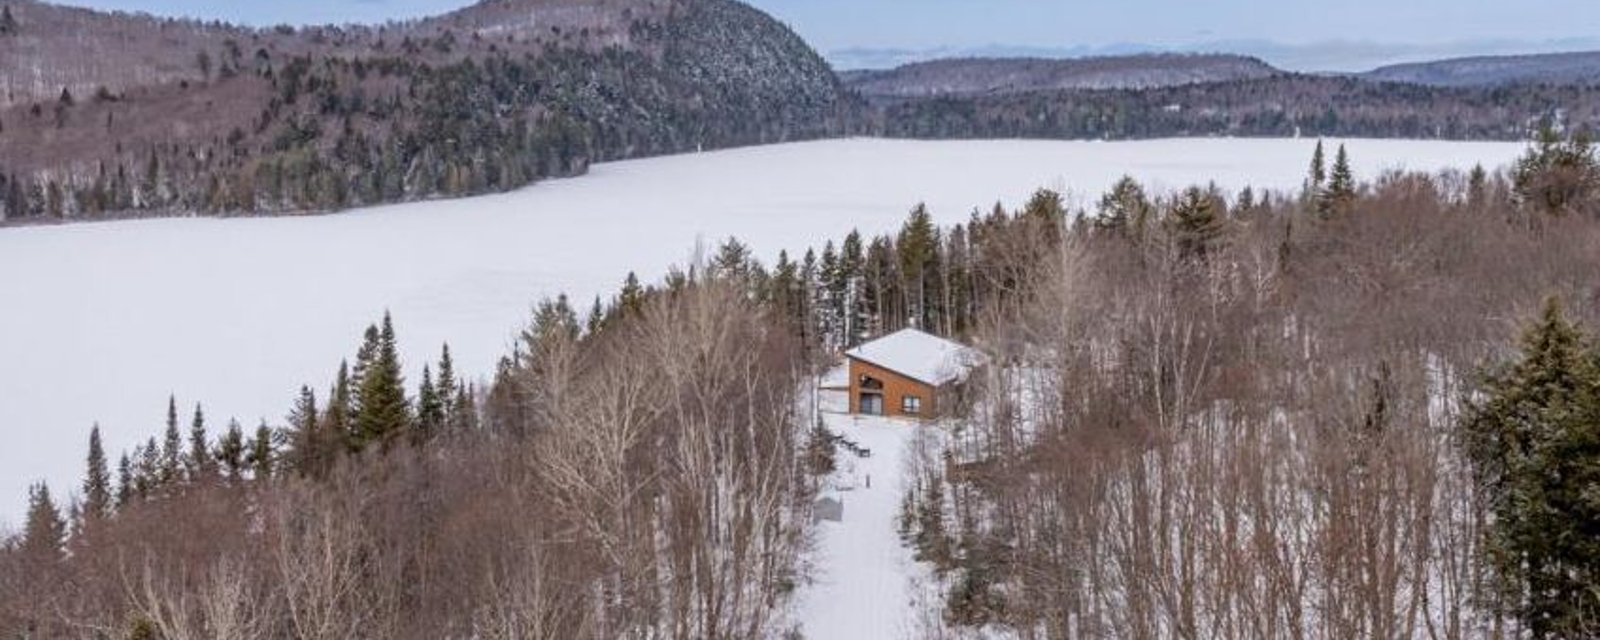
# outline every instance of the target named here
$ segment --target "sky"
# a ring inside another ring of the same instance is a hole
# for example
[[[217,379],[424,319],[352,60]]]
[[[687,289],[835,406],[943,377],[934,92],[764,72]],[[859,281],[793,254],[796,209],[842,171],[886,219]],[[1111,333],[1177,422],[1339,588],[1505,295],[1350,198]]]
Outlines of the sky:
[[[995,50],[997,45],[1047,52],[1115,53],[1128,48],[1210,49],[1218,43],[1270,58],[1276,49],[1343,49],[1347,59],[1352,48],[1369,47],[1371,58],[1483,53],[1566,49],[1596,45],[1594,27],[1600,26],[1600,3],[1593,0],[852,0],[748,0],[792,26],[826,56],[857,50],[938,50],[960,52]],[[465,0],[277,0],[273,2],[198,0],[60,0],[103,8],[218,19],[257,25],[367,22],[432,15],[468,4]],[[1316,65],[1313,58],[1293,66]]]

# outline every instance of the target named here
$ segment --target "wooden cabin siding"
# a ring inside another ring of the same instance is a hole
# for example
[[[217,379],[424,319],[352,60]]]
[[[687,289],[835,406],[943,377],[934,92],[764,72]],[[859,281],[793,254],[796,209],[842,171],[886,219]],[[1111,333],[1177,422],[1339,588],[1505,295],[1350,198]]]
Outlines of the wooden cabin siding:
[[[849,358],[849,409],[852,414],[861,414],[862,376],[869,376],[883,382],[883,416],[929,418],[937,416],[937,388],[888,369],[859,359]],[[913,415],[902,412],[903,399],[908,395],[920,398],[921,410]]]

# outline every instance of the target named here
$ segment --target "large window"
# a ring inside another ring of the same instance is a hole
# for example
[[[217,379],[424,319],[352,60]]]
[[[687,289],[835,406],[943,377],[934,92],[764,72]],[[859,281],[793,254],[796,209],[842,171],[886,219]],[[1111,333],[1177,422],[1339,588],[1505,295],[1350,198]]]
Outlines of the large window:
[[[913,415],[921,413],[921,398],[914,395],[906,395],[902,397],[902,405],[901,410],[903,414]]]

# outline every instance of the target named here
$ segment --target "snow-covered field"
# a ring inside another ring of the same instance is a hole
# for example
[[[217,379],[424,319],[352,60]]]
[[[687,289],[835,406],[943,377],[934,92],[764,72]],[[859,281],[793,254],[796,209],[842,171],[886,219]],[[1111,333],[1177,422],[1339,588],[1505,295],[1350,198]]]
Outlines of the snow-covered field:
[[[548,182],[505,195],[380,207],[321,217],[246,219],[176,219],[0,229],[0,524],[20,518],[27,484],[43,479],[60,493],[79,482],[89,426],[100,423],[112,455],[160,431],[169,392],[185,405],[204,402],[215,430],[232,415],[247,425],[280,420],[300,383],[325,387],[339,359],[352,354],[364,326],[391,309],[412,375],[449,340],[463,371],[482,376],[504,352],[535,299],[566,291],[583,310],[595,294],[609,295],[630,269],[648,280],[691,258],[695,247],[735,234],[769,259],[782,249],[800,250],[858,227],[869,233],[896,229],[911,206],[924,201],[943,224],[963,221],[974,208],[1021,203],[1036,187],[1056,188],[1088,202],[1126,172],[1159,190],[1210,180],[1230,190],[1245,186],[1295,189],[1303,179],[1313,141],[1198,139],[1131,142],[939,142],[848,140],[771,146],[599,165],[583,178]],[[1370,177],[1383,168],[1501,167],[1522,151],[1518,144],[1349,140],[1357,176]]]

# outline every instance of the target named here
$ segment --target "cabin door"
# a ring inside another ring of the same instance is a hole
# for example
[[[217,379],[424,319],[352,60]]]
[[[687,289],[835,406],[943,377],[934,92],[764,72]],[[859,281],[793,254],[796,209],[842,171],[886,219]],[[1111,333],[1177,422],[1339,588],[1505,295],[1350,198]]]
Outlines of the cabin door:
[[[884,402],[883,395],[879,393],[868,393],[864,392],[860,394],[859,403],[859,410],[861,414],[879,416],[883,415],[884,407]]]

